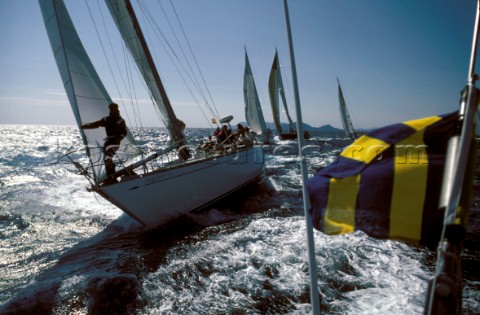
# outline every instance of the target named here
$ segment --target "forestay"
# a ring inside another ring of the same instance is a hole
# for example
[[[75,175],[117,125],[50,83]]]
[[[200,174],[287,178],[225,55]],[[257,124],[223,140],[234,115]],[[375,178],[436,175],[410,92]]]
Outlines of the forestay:
[[[50,1],[39,1],[50,42],[61,77],[78,126],[101,119],[109,114],[108,106],[112,101],[91,62],[84,48],[68,13],[62,1],[52,0]],[[103,151],[103,145],[106,135],[104,128],[84,130],[79,128],[82,139],[86,147],[95,179],[99,181],[105,178]],[[123,139],[116,154],[121,156],[121,162],[126,165],[130,164],[134,157],[140,154],[133,137],[129,130],[127,137]]]

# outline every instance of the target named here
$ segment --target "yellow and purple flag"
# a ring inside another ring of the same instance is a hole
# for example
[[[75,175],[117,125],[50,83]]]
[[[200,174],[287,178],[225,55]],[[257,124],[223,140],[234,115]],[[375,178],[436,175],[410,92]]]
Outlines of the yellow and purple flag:
[[[456,112],[446,115],[434,116],[393,125],[375,130],[361,137],[341,153],[337,162],[321,170],[307,183],[311,205],[310,212],[313,226],[327,234],[341,234],[361,230],[373,237],[385,239],[396,239],[428,245],[437,245],[440,237],[443,224],[444,212],[438,209],[448,140],[453,133],[458,116]]]

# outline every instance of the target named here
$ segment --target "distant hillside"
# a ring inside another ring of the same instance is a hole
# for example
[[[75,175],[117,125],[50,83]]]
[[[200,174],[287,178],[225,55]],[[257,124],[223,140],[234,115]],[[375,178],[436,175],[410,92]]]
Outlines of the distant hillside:
[[[328,124],[329,125],[325,125],[318,127],[313,127],[308,124],[304,123],[303,124],[303,129],[306,130],[311,131],[332,132],[343,132],[343,129],[339,129],[332,126]],[[276,130],[275,124],[270,122],[266,122],[267,128],[269,128],[272,130]],[[289,129],[289,125],[285,123],[281,124],[283,130],[287,130]],[[248,124],[245,122],[241,122],[242,125],[246,126]]]

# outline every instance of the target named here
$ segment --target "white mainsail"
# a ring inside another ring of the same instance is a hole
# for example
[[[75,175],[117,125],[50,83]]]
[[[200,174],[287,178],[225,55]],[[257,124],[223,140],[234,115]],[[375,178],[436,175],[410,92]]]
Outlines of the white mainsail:
[[[264,143],[269,141],[269,136],[271,136],[267,134],[267,129],[258,95],[248,57],[246,50],[245,51],[245,60],[244,83],[244,90],[245,112],[247,123],[251,131],[255,132],[257,135],[257,140]]]
[[[346,136],[351,138],[352,139],[358,138],[357,137],[357,136],[352,123],[347,107],[338,78],[337,79],[338,84],[339,106],[341,120]]]
[[[279,64],[277,51],[276,51],[269,78],[269,93],[273,116],[276,127],[280,136],[282,134],[282,130],[280,116],[280,102],[279,100],[281,96],[283,105],[289,124],[289,132],[294,134],[295,128],[293,122],[290,116],[286,100]]]
[[[136,63],[162,117],[164,123],[175,142],[183,142],[179,144],[185,144],[184,141],[183,129],[179,124],[166,93],[142,33],[133,9],[129,0],[105,0],[107,5],[121,35]]]
[[[53,0],[49,1],[39,1],[40,6],[52,49],[70,103],[78,126],[87,123],[96,121],[109,114],[108,106],[112,101],[91,62],[80,40],[63,1]],[[104,128],[83,130],[79,128],[84,143],[87,149],[87,154],[90,159],[95,180],[100,181],[105,178],[103,146],[106,135]],[[130,164],[134,157],[140,154],[132,135],[129,131],[127,136],[122,141],[116,154],[122,153],[122,162],[126,165]]]

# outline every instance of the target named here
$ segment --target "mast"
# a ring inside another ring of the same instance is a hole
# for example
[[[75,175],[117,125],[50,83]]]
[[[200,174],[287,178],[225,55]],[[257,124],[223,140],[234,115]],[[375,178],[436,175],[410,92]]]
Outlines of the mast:
[[[315,254],[315,249],[312,224],[309,212],[310,205],[306,183],[308,176],[306,162],[303,157],[303,147],[304,143],[303,130],[303,125],[297,77],[295,59],[291,32],[287,0],[283,0],[285,15],[290,55],[292,72],[295,101],[296,114],[297,118],[297,129],[298,139],[299,155],[302,177],[302,182],[303,198],[306,227],[308,251],[309,263],[310,285],[310,294],[313,314],[320,314],[319,297],[318,289],[317,268]]]
[[[461,270],[461,247],[466,234],[465,226],[457,221],[457,210],[462,207],[462,198],[467,193],[464,189],[466,174],[469,170],[467,166],[476,152],[472,152],[473,132],[474,123],[478,105],[478,89],[474,86],[478,75],[474,74],[479,34],[480,4],[477,0],[476,17],[472,45],[470,64],[466,87],[462,92],[462,96],[455,133],[448,142],[447,154],[445,164],[441,195],[439,205],[439,211],[445,211],[443,229],[437,252],[437,260],[435,274],[429,285],[427,294],[424,314],[461,314],[462,302],[461,296],[462,286],[460,282],[462,277]]]

